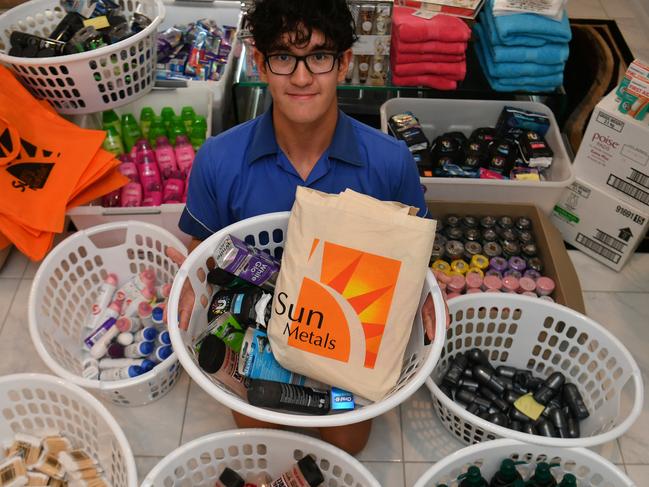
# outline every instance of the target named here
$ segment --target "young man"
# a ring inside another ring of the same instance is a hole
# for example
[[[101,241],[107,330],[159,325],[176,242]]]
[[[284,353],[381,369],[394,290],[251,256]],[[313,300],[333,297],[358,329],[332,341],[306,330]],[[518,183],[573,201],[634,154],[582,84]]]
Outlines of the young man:
[[[198,152],[192,169],[186,207],[179,224],[183,231],[194,237],[189,250],[220,229],[239,220],[266,213],[291,210],[297,186],[305,186],[329,193],[338,193],[349,188],[385,201],[397,201],[419,208],[419,216],[425,216],[427,212],[416,166],[406,145],[350,118],[338,109],[336,87],[344,78],[352,55],[351,47],[355,40],[354,23],[345,0],[257,0],[248,17],[255,44],[254,56],[263,81],[267,82],[273,101],[271,109],[261,116],[208,140]],[[320,429],[322,438],[352,453],[357,453],[366,445],[372,421],[362,423],[345,427]],[[180,327],[187,327],[195,295],[187,285],[179,311]],[[244,411],[232,411],[238,427],[271,427],[276,426],[246,417]],[[426,308],[425,323],[430,337],[433,329],[432,301]]]

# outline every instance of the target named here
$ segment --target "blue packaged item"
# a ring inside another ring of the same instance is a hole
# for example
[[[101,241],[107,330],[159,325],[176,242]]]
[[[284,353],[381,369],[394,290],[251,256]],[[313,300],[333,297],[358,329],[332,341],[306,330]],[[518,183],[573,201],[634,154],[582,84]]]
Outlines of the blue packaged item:
[[[548,115],[541,113],[529,111],[519,108],[509,106],[505,106],[500,115],[496,127],[497,132],[503,136],[508,135],[516,137],[526,131],[533,131],[544,137],[550,128],[550,119]]]
[[[282,367],[275,358],[272,352],[267,335],[264,331],[253,328],[248,328],[241,349],[239,365],[239,373],[242,375],[252,379],[262,379],[275,382],[279,382],[304,386],[307,381],[306,377],[295,374]]]

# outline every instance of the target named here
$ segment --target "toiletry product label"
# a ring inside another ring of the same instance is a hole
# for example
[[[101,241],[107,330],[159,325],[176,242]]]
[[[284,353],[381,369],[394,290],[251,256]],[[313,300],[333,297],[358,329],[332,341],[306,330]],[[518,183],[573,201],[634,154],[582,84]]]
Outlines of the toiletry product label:
[[[385,55],[389,54],[391,37],[390,35],[359,35],[357,41],[352,48],[353,55]]]
[[[573,164],[577,177],[584,182],[597,186],[630,205],[649,211],[649,125],[646,119],[641,121],[619,111],[615,92],[611,92],[595,108]]]
[[[251,379],[262,379],[270,381],[298,385],[302,386],[309,385],[306,378],[293,373],[281,366],[275,358],[271,349],[267,334],[263,331],[258,329],[250,328],[246,331],[241,349],[239,365],[239,373]]]
[[[240,352],[245,331],[231,313],[227,312],[219,315],[210,322],[206,330],[196,339],[195,352],[198,353],[202,341],[207,335],[212,334],[223,340],[227,346],[236,352]]]
[[[218,266],[227,271],[251,283],[268,290],[273,290],[277,274],[279,271],[280,265],[279,261],[267,253],[250,246],[233,236],[228,235],[222,242],[217,249],[214,256]]]

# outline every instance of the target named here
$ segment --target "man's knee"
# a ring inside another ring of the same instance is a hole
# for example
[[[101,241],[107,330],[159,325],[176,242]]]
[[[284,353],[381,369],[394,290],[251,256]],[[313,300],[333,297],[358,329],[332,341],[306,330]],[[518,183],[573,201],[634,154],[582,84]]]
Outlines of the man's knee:
[[[371,430],[372,421],[368,420],[360,423],[345,426],[333,427],[319,428],[321,439],[343,450],[354,456],[364,449],[368,441]]]

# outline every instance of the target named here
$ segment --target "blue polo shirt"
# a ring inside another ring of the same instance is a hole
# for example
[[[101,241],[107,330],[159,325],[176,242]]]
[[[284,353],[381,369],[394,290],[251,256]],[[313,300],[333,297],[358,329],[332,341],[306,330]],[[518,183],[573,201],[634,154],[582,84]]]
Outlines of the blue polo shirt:
[[[396,201],[419,208],[419,216],[425,216],[427,211],[416,165],[404,142],[399,141],[355,120],[340,111],[332,143],[318,160],[306,181],[302,179],[278,145],[274,133],[271,108],[263,115],[209,139],[197,153],[191,172],[186,207],[178,224],[182,231],[202,240],[226,226],[246,218],[268,213],[290,210],[293,205],[297,186],[303,186],[336,195],[348,188],[384,201]]]

